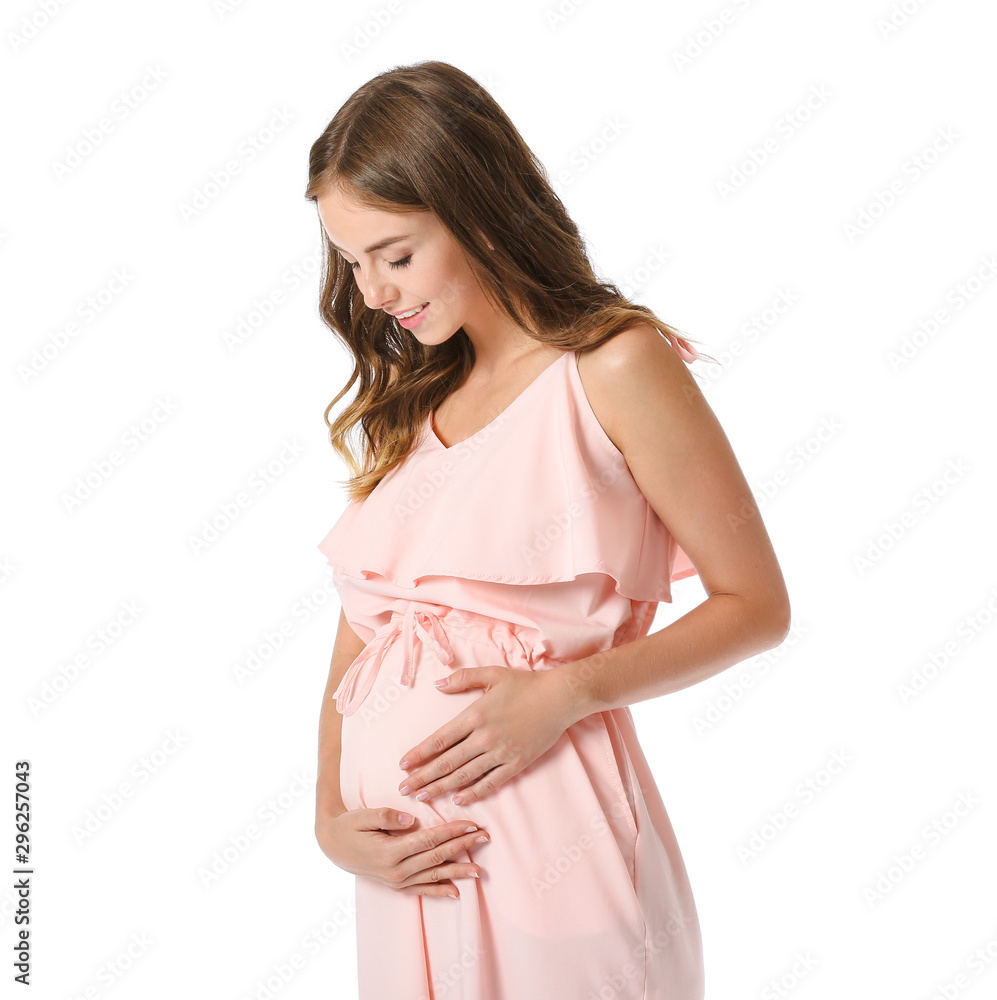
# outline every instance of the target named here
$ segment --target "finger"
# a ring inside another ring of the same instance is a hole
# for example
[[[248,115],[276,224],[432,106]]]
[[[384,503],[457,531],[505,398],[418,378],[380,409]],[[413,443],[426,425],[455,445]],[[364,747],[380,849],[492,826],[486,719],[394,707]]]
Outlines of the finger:
[[[489,841],[491,837],[484,831],[476,830],[451,839],[447,839],[427,847],[428,841],[423,841],[415,850],[410,849],[394,862],[403,884],[411,877],[452,862],[462,853],[467,852]],[[466,861],[456,863],[474,867],[473,863]]]
[[[411,830],[416,820],[412,814],[389,807],[376,807],[355,810],[351,811],[356,815],[358,824],[357,828],[361,830]]]
[[[403,777],[399,784],[399,792],[403,795],[414,795],[424,801],[425,797],[415,794],[431,782],[451,775],[458,769],[481,754],[484,748],[475,745],[470,739],[466,738],[419,769]]]
[[[417,872],[400,882],[395,882],[394,887],[399,888],[417,884],[436,885],[449,882],[452,886],[452,880],[467,878],[481,879],[481,868],[473,863],[459,862],[447,863]]]
[[[439,870],[451,862],[465,849],[456,841],[448,841],[435,846],[431,849],[408,854],[397,861],[393,867],[400,885],[407,885],[413,881],[434,882],[449,876]]]
[[[493,794],[503,784],[519,772],[515,769],[508,765],[498,765],[487,772],[476,782],[458,790],[452,799],[453,805],[462,806],[479,801]]]
[[[417,793],[413,790],[416,800],[428,801],[440,795],[455,791],[462,793],[466,787],[496,766],[489,753],[483,752],[469,759],[464,755],[460,758],[454,758],[460,762],[452,770],[446,771],[450,761],[445,757],[433,763],[432,770],[439,769],[445,772],[442,778],[430,780]]]
[[[399,766],[404,770],[411,771],[449,749],[453,745],[467,736],[473,731],[473,725],[467,720],[466,713],[462,713],[436,731],[403,756]]]
[[[402,832],[392,835],[390,846],[395,852],[397,860],[427,852],[441,845],[451,844],[465,845],[472,844],[477,836],[488,836],[486,831],[480,829],[474,822],[467,820],[454,820],[434,826]]]
[[[457,668],[447,676],[437,680],[435,684],[438,689],[448,693],[488,686],[495,682],[496,671],[508,669],[494,665],[483,665],[472,668]]]
[[[442,896],[454,898],[459,898],[459,892],[454,884],[448,880],[437,885],[428,885],[420,883],[415,884],[398,888],[398,892],[429,896]]]

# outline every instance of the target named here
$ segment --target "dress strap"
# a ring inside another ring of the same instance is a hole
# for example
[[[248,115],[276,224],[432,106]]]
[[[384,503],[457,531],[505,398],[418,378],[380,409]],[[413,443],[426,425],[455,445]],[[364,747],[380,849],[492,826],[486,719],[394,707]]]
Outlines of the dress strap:
[[[688,363],[690,363],[698,359],[699,355],[698,349],[686,339],[681,337],[676,334],[668,334],[670,335],[666,338],[682,359]]]

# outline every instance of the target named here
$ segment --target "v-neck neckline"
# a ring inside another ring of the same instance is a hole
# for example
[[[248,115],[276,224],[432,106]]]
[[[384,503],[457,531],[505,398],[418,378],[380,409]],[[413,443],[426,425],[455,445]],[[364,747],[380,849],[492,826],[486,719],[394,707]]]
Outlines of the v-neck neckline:
[[[543,369],[501,412],[484,426],[466,438],[449,446],[445,445],[439,437],[434,426],[434,419],[435,409],[428,414],[425,423],[429,438],[442,451],[450,451],[470,441],[489,429],[508,414],[551,370],[568,355],[575,352],[566,349],[561,355]]]

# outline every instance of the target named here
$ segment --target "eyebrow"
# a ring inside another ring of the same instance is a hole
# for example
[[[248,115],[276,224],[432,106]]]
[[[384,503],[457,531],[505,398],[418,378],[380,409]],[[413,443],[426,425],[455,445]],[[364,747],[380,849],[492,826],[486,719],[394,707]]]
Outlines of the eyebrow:
[[[412,238],[410,234],[406,234],[385,238],[369,246],[364,252],[368,254],[373,253],[390,245],[400,241]],[[330,240],[330,244],[336,251],[343,252],[343,249],[339,247]]]

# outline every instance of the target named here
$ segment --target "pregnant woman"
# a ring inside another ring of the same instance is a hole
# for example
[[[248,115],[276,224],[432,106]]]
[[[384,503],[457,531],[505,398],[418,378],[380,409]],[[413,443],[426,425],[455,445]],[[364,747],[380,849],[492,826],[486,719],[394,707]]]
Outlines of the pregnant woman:
[[[326,257],[320,314],[349,351],[354,373],[330,407],[358,382],[355,396],[329,426],[332,445],[349,468],[348,505],[319,547],[332,566],[342,609],[320,721],[315,835],[326,857],[355,876],[360,1000],[701,1000],[705,976],[699,922],[682,855],[626,706],[687,687],[782,641],[790,628],[787,589],[758,510],[724,433],[687,367],[699,352],[653,313],[595,277],[579,233],[533,154],[489,93],[449,63],[428,61],[383,72],[352,94],[311,148],[306,196],[317,205]],[[689,613],[649,635],[658,602],[671,600],[671,582],[697,573],[709,596]]]

